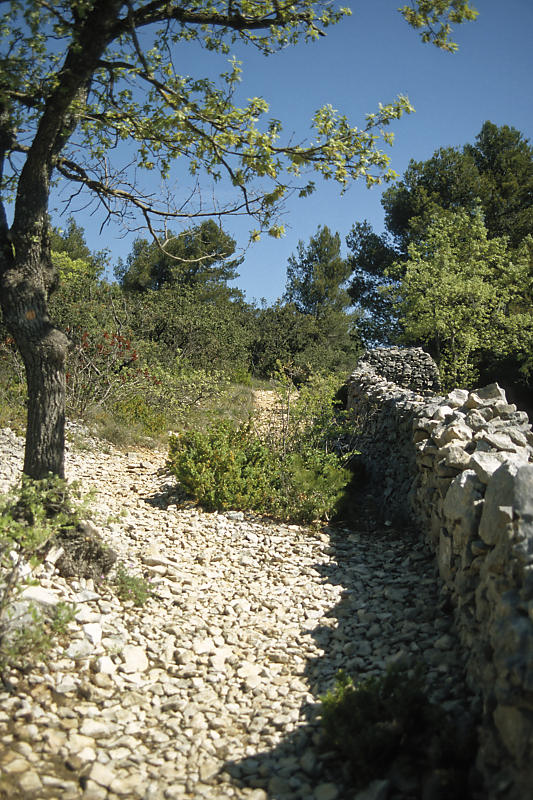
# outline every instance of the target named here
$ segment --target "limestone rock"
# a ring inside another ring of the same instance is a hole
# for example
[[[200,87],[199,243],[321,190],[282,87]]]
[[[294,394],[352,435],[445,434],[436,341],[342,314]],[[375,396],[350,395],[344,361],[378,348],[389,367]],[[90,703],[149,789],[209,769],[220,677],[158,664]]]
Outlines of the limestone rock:
[[[133,645],[126,645],[122,651],[124,662],[121,667],[121,670],[126,673],[144,672],[148,668],[149,664],[144,647]]]

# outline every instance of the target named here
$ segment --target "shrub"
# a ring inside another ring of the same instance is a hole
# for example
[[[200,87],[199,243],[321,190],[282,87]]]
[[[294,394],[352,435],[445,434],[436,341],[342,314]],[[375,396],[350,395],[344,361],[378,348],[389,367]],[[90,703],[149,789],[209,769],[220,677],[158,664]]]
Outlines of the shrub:
[[[335,451],[334,439],[338,440],[344,418],[341,412],[334,409],[334,389],[332,383],[327,391],[325,381],[317,379],[295,403],[290,400],[295,389],[289,384],[280,397],[280,403],[267,424],[252,418],[244,424],[236,425],[228,421],[218,421],[202,431],[183,432],[171,438],[168,463],[170,470],[191,496],[207,509],[250,509],[284,519],[307,523],[326,518],[333,513],[350,478],[346,456]]]
[[[123,601],[132,601],[135,606],[143,606],[152,594],[152,591],[148,581],[141,577],[129,573],[123,562],[118,562],[114,582],[117,596]]]
[[[204,431],[190,431],[181,433],[171,438],[169,448],[169,465],[172,472],[184,488],[203,506],[209,510],[232,508],[266,510],[273,490],[272,475],[276,468],[273,452],[253,433],[250,423],[237,426],[228,421],[222,420],[210,426]]]
[[[143,392],[150,378],[150,374],[138,366],[138,354],[130,340],[116,333],[91,333],[85,330],[72,329],[66,328],[71,340],[68,356],[66,377],[67,385],[67,414],[75,416],[83,416],[90,407],[109,408],[120,398]]]
[[[300,452],[290,453],[279,462],[279,487],[272,499],[271,511],[277,516],[302,522],[310,522],[329,518],[337,508],[351,475],[349,470],[345,468],[335,454],[308,448]]]
[[[168,430],[184,423],[193,409],[219,395],[227,382],[222,375],[192,368],[180,362],[179,356],[163,365],[160,350],[154,343],[140,342],[134,345],[128,338],[115,333],[93,333],[70,330],[73,345],[69,352],[67,372],[67,413],[95,422],[101,435],[117,444],[127,444],[145,437],[158,438]]]
[[[437,796],[468,798],[468,771],[474,756],[474,741],[460,743],[453,722],[441,707],[429,701],[424,690],[421,668],[410,672],[401,666],[392,666],[382,676],[369,678],[357,684],[342,671],[338,674],[335,687],[321,698],[324,745],[337,749],[356,788],[361,788],[374,779],[400,774],[420,783],[434,771],[434,776],[448,793]]]
[[[23,668],[44,658],[58,636],[65,631],[68,623],[73,617],[72,609],[61,602],[47,615],[38,610],[35,606],[21,599],[21,593],[31,581],[32,566],[37,566],[39,558],[59,532],[76,524],[78,520],[77,511],[72,508],[72,497],[64,482],[51,476],[38,482],[24,478],[18,491],[1,499],[0,506],[0,674],[5,682],[6,671],[12,667]]]

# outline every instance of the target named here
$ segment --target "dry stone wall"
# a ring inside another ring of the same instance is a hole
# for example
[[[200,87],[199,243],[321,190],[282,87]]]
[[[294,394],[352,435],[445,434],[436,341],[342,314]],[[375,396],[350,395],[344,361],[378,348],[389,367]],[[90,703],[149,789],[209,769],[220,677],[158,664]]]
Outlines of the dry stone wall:
[[[506,401],[505,393],[496,383],[474,391],[454,390],[445,397],[433,393],[438,385],[435,365],[421,349],[378,349],[365,353],[348,382],[348,407],[356,411],[359,429],[357,445],[372,485],[383,497],[383,513],[390,518],[407,517],[415,521],[434,549],[441,575],[453,603],[462,644],[468,654],[468,682],[482,697],[484,710],[478,761],[492,799],[519,800],[530,797],[533,785],[533,434],[527,415]]]

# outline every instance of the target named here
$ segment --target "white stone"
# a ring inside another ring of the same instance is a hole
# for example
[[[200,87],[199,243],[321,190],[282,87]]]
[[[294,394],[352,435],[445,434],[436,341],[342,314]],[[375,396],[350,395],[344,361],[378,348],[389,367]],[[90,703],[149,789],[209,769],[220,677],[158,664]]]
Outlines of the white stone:
[[[144,648],[134,645],[126,645],[122,651],[124,662],[121,668],[123,672],[127,673],[142,672],[148,668],[149,664]]]
[[[450,443],[439,449],[439,456],[443,456],[446,465],[454,468],[463,470],[469,468],[470,456],[463,448],[456,444]]]
[[[83,747],[80,751],[76,753],[76,757],[82,762],[86,764],[94,762],[96,759],[96,750],[92,747]]]
[[[94,611],[89,607],[86,604],[76,609],[75,613],[75,617],[76,621],[82,624],[97,622],[101,621],[101,614]]]
[[[58,680],[55,686],[55,691],[61,694],[66,694],[75,691],[78,685],[78,683],[74,677],[70,675],[65,676],[65,677]]]
[[[217,650],[216,646],[212,638],[207,638],[203,639],[197,639],[193,641],[192,646],[193,652],[198,655],[213,653]]]
[[[108,793],[106,788],[89,779],[86,783],[84,792],[82,796],[84,800],[106,800]]]
[[[105,765],[99,762],[95,762],[91,768],[89,775],[90,779],[101,786],[108,787],[112,783],[116,776],[114,771]]]
[[[205,761],[200,764],[199,772],[200,780],[204,782],[210,781],[218,774],[221,764],[213,759],[210,759]]]
[[[85,736],[96,738],[102,736],[106,736],[109,732],[109,724],[103,721],[89,718],[85,718],[80,727],[80,733]]]
[[[241,678],[246,679],[252,677],[256,677],[260,674],[261,670],[261,665],[245,661],[241,663],[241,664],[237,671],[237,675]]]
[[[434,431],[432,435],[435,442],[440,446],[456,441],[461,442],[467,442],[472,439],[473,434],[471,429],[463,423],[458,422],[448,426],[444,425]]]
[[[453,415],[453,408],[449,405],[445,405],[439,407],[434,413],[432,417],[433,420],[441,421],[445,420],[447,416]]]
[[[45,562],[51,564],[55,564],[64,553],[64,548],[60,546],[58,547],[52,547],[48,552],[45,558]]]
[[[101,642],[102,638],[102,627],[99,623],[95,622],[91,622],[83,625],[83,629],[85,637],[93,644],[97,645]]]
[[[481,481],[485,484],[487,484],[494,473],[502,465],[503,461],[496,454],[480,451],[475,451],[471,456],[470,465],[474,470]]]
[[[19,757],[15,757],[14,759],[6,763],[2,763],[2,769],[5,773],[12,774],[19,774],[24,773],[28,770],[30,765],[26,759]]]
[[[24,773],[19,780],[19,786],[26,792],[30,794],[35,792],[39,792],[42,788],[42,783],[40,777],[35,771],[31,770]]]
[[[100,595],[96,592],[88,589],[83,589],[74,595],[73,599],[75,603],[84,603],[94,601],[100,599]]]
[[[71,733],[68,741],[67,746],[70,752],[75,753],[80,752],[83,748],[88,747],[94,747],[95,743],[93,738],[88,736],[75,733]]]
[[[71,643],[65,652],[68,657],[74,660],[86,658],[93,652],[93,647],[87,639],[80,639]]]
[[[95,672],[110,675],[116,672],[116,666],[112,659],[108,655],[104,655],[99,657],[95,660],[94,665]]]
[[[60,597],[54,592],[41,586],[36,585],[26,587],[21,593],[21,598],[26,601],[49,607],[56,607],[60,601]]]
[[[450,404],[455,407],[459,407],[463,406],[466,402],[468,398],[468,391],[463,389],[456,389],[448,393],[447,399]]]

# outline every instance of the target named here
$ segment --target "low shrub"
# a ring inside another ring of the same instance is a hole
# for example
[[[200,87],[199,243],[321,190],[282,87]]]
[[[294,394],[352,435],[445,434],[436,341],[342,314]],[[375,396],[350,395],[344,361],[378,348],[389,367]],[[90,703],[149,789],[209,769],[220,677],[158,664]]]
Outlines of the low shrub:
[[[239,425],[226,420],[218,421],[204,429],[179,433],[170,439],[168,466],[179,482],[197,502],[209,510],[234,508],[254,510],[283,519],[304,523],[326,518],[332,515],[350,478],[346,453],[337,452],[335,446],[343,426],[342,412],[334,408],[335,387],[317,379],[297,400],[291,400],[292,389],[288,386],[282,389],[279,404],[273,409],[271,421],[257,421],[253,416],[246,422]]]
[[[116,593],[119,599],[125,602],[130,601],[136,606],[143,606],[152,594],[152,590],[148,581],[141,577],[131,574],[123,563],[120,561],[117,565],[114,583]]]
[[[443,708],[429,701],[425,692],[421,669],[409,671],[403,666],[394,666],[378,677],[371,677],[357,684],[342,671],[338,674],[335,687],[322,698],[322,721],[324,746],[329,749],[333,746],[341,756],[344,767],[356,789],[362,788],[374,779],[385,778],[408,780],[412,785],[418,783],[418,789],[413,791],[412,796],[426,796],[421,788],[425,781],[437,783],[443,792],[439,797],[469,798],[468,773],[475,757],[475,743],[456,735],[456,725]]]
[[[330,518],[336,511],[351,476],[350,470],[343,466],[341,461],[336,454],[309,448],[300,452],[289,453],[279,463],[278,490],[272,499],[271,512],[280,517],[306,523]]]
[[[36,482],[25,477],[17,491],[0,499],[0,675],[6,683],[6,672],[13,667],[21,669],[45,658],[58,636],[65,632],[68,624],[73,617],[73,609],[60,602],[49,613],[45,613],[21,597],[25,588],[35,582],[32,578],[32,570],[38,564],[39,559],[61,531],[72,528],[78,521],[78,511],[73,507],[72,495],[64,481],[51,477]]]
[[[276,469],[274,453],[255,435],[249,423],[237,426],[225,420],[210,425],[206,430],[187,431],[171,437],[169,447],[169,466],[171,471],[192,497],[208,510],[223,510],[228,508],[266,510],[269,505],[274,488],[272,477]]]

